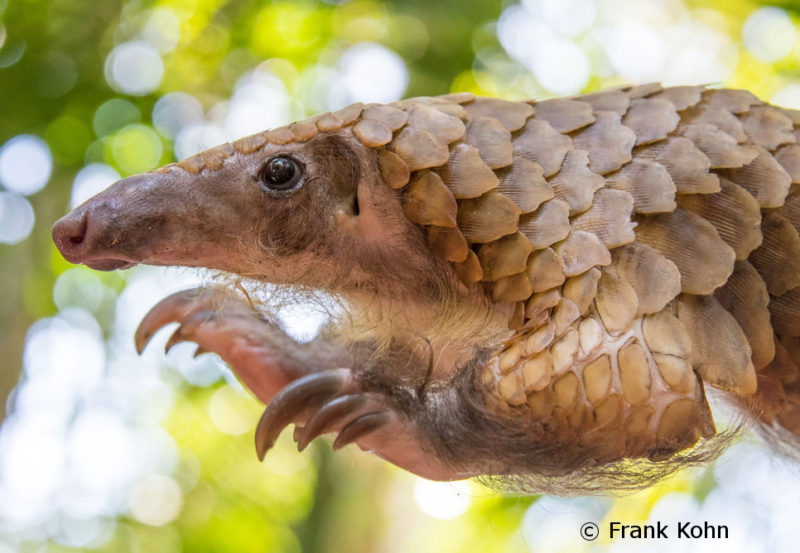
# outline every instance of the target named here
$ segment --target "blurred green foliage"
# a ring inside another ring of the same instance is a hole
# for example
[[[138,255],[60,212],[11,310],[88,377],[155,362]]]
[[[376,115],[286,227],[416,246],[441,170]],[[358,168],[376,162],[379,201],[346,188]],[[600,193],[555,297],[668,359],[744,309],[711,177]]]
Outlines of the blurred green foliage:
[[[151,117],[157,99],[176,90],[193,95],[207,109],[230,97],[241,76],[263,63],[278,76],[293,100],[289,113],[298,117],[326,108],[315,93],[316,68],[334,66],[347,47],[366,41],[378,43],[399,55],[408,70],[407,96],[440,94],[460,90],[514,97],[530,92],[547,93],[529,74],[505,56],[496,36],[496,23],[507,3],[500,0],[355,0],[348,2],[225,0],[0,0],[0,144],[24,132],[44,138],[54,158],[53,172],[46,189],[29,197],[37,218],[31,236],[15,245],[0,245],[0,399],[9,395],[19,376],[26,332],[34,321],[58,312],[52,295],[56,279],[70,267],[50,243],[49,226],[68,209],[74,175],[87,163],[103,162],[124,176],[173,161],[173,138],[157,132]],[[519,529],[522,518],[536,498],[494,495],[476,485],[469,488],[472,500],[465,515],[444,521],[422,513],[410,498],[415,479],[355,450],[332,455],[328,444],[317,441],[304,455],[294,453],[286,435],[264,465],[254,462],[250,432],[260,410],[255,401],[218,382],[210,387],[190,385],[165,366],[162,375],[173,384],[177,394],[163,425],[177,447],[177,464],[171,476],[180,487],[181,507],[176,516],[161,523],[147,523],[131,513],[104,519],[105,535],[90,547],[99,551],[285,552],[456,551],[521,551],[527,548]],[[759,4],[753,0],[688,0],[693,17],[708,23],[736,43],[738,56],[728,84],[747,87],[768,99],[798,74],[798,46],[780,60],[765,62],[744,49],[740,42],[741,25]],[[155,9],[169,9],[180,27],[176,43],[162,49],[163,78],[154,90],[137,96],[113,89],[107,77],[109,53],[119,44],[141,35]],[[683,477],[628,501],[615,503],[614,512],[628,520],[644,519],[658,497],[670,490],[694,490],[691,478]],[[103,291],[93,312],[107,337],[114,317],[115,300],[126,284],[126,275],[116,273],[93,276]],[[53,542],[44,523],[40,533],[9,532],[5,537],[10,551],[58,551],[76,549]],[[585,89],[615,84],[618,76],[593,73]],[[776,0],[796,22],[797,1]],[[709,492],[709,472],[697,487],[700,497]],[[237,426],[224,432],[214,414]],[[5,552],[2,531],[0,524],[0,551]]]

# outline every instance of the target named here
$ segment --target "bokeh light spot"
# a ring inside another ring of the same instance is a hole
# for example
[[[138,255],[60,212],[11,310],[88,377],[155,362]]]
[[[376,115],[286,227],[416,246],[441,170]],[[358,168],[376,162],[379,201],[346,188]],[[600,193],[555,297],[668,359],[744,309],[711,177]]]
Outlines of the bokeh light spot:
[[[388,43],[393,49],[402,55],[403,59],[407,62],[417,59],[424,55],[431,42],[430,31],[425,23],[416,17],[405,15],[396,14],[389,20]]]
[[[182,129],[175,138],[174,149],[175,158],[179,160],[183,159],[211,147],[226,141],[226,136],[218,126],[208,123],[203,124],[190,125]]]
[[[184,507],[181,513],[181,521],[191,525],[203,524],[210,519],[214,514],[217,499],[215,489],[202,481],[199,485],[186,494],[186,499]]]
[[[510,5],[501,15],[497,24],[497,36],[500,43],[509,55],[524,64],[534,50],[534,39],[541,32],[553,32],[534,18],[521,5]]]
[[[160,86],[164,73],[164,65],[157,49],[146,41],[136,40],[123,43],[115,47],[106,59],[105,70],[106,80],[114,89],[124,93],[136,96],[142,96],[153,92]]]
[[[72,476],[82,488],[101,492],[125,489],[137,474],[136,435],[130,431],[127,425],[116,412],[107,408],[91,408],[83,410],[73,423],[70,430],[68,448]]]
[[[392,18],[387,17],[386,9],[378,3],[369,1],[344,2],[339,8],[333,12],[332,25],[333,31],[348,42],[369,41],[379,41],[385,38],[387,31],[387,24]]]
[[[788,15],[784,10],[774,7],[765,7],[754,11],[745,22],[742,28],[742,37],[746,48],[755,56],[762,61],[768,63],[777,61],[788,55],[794,46],[797,37],[795,29]]]
[[[111,166],[101,163],[92,163],[78,172],[73,183],[70,205],[74,208],[120,179],[120,175]]]
[[[251,430],[255,426],[256,419],[252,404],[252,400],[228,386],[223,386],[212,395],[208,407],[209,415],[215,427],[226,434],[239,435]]]
[[[78,73],[76,65],[72,58],[65,54],[60,52],[49,52],[43,56],[38,65],[34,85],[38,94],[43,97],[48,98],[58,98],[70,91],[77,81],[78,77]]]
[[[0,69],[10,67],[18,62],[22,57],[26,49],[26,42],[22,40],[17,40],[7,44],[6,43],[0,51]]]
[[[319,28],[322,21],[312,2],[299,2],[277,1],[264,7],[256,16],[251,35],[251,47],[253,51],[264,56],[294,57],[311,48],[320,38]]]
[[[126,127],[117,132],[113,139],[112,148],[114,160],[122,171],[127,174],[133,174],[148,171],[158,166],[162,153],[162,145],[161,140],[155,131],[145,125],[135,124]]]
[[[24,197],[18,194],[0,191],[0,243],[9,244],[15,244],[20,242],[29,236],[34,226],[35,218],[33,209],[29,201]]]
[[[1,20],[0,23],[0,49],[2,48],[4,44],[7,37],[7,32],[5,27],[2,22]]]
[[[139,122],[141,119],[141,114],[138,108],[132,103],[126,100],[119,98],[113,98],[100,105],[95,112],[93,119],[93,127],[97,136],[100,137],[110,134],[119,129],[127,125]]]
[[[84,121],[71,115],[65,115],[56,119],[49,124],[44,134],[45,139],[51,145],[54,158],[58,161],[65,164],[77,164],[84,159],[85,151],[93,139],[91,131]]]
[[[35,135],[18,135],[5,143],[0,150],[0,183],[9,190],[26,196],[37,192],[44,188],[51,175],[52,167],[52,158],[50,150],[45,141]]]
[[[569,37],[576,37],[588,31],[594,23],[596,14],[595,0],[523,0],[523,5],[532,13],[539,16],[560,33]]]
[[[520,6],[512,6],[503,12],[498,23],[497,34],[502,45],[510,55],[531,71],[542,87],[556,94],[574,94],[581,91],[586,85],[592,71],[587,55],[578,45],[554,31],[551,26],[540,19],[533,16]],[[537,3],[537,10],[545,8]]]
[[[561,95],[579,93],[586,85],[590,76],[590,66],[588,58],[581,48],[571,41],[551,36],[549,40],[543,43],[534,57],[531,65],[534,75],[541,85],[548,90]]]
[[[167,476],[158,474],[151,474],[140,479],[132,488],[129,497],[129,505],[132,516],[143,523],[153,526],[163,526],[175,520],[180,513],[183,502],[182,494],[179,486],[173,479]]]
[[[666,67],[662,79],[664,85],[704,84],[728,80],[735,69],[738,59],[738,51],[727,36],[701,21],[683,21],[666,30],[664,34],[667,51],[671,54],[664,59]]]
[[[170,8],[155,8],[151,13],[142,31],[142,38],[157,48],[160,52],[165,53],[171,52],[178,43],[181,31],[179,19]]]
[[[230,101],[227,106],[227,111],[224,122],[227,135],[230,140],[288,123],[290,118],[289,103],[290,98],[282,81],[271,71],[264,67],[260,67],[255,70],[242,76],[237,83]]]
[[[104,164],[113,161],[111,153],[111,139],[105,136],[95,140],[87,147],[84,162],[87,164],[92,164],[99,163]]]
[[[793,109],[800,109],[800,84],[790,84],[781,89],[771,98],[770,103],[780,106]]]
[[[330,108],[338,108],[354,102],[374,102],[385,103],[399,99],[405,91],[408,81],[408,73],[404,61],[396,53],[381,45],[368,42],[363,42],[352,46],[343,53],[339,61],[340,79],[335,83],[331,92]]]
[[[80,307],[90,311],[96,311],[102,303],[104,295],[104,289],[102,283],[95,273],[82,267],[75,267],[67,270],[58,277],[53,288],[53,296],[56,306],[61,310],[73,307]]]
[[[91,314],[83,310],[74,309],[55,317],[38,321],[29,329],[23,355],[23,362],[25,373],[29,380],[39,378],[46,379],[50,385],[70,392],[77,398],[93,389],[101,377],[106,361],[104,344],[101,338],[99,327]]]
[[[212,54],[220,52],[224,52],[229,40],[229,29],[221,25],[211,23],[205,26],[191,41],[192,49],[204,54]],[[240,49],[229,52],[228,55],[235,52],[238,52],[245,55],[251,62],[246,64],[245,68],[251,68],[255,63],[256,58],[253,53],[248,50]],[[220,73],[224,73],[224,69],[219,67]]]
[[[655,28],[643,20],[632,18],[628,18],[620,21],[612,27],[604,29],[604,39],[609,60],[615,71],[621,76],[631,82],[645,82],[658,79],[664,63],[665,53],[665,46],[663,38]]]
[[[65,460],[64,439],[59,426],[53,425],[49,417],[40,415],[25,417],[15,416],[7,420],[0,429],[0,515],[8,520],[24,523],[34,522],[41,517],[46,517],[54,506],[50,504],[52,496],[62,480]]]
[[[191,95],[180,92],[171,92],[159,98],[153,109],[152,117],[154,126],[166,138],[173,139],[184,127],[201,122],[203,118],[203,109],[199,101]]]

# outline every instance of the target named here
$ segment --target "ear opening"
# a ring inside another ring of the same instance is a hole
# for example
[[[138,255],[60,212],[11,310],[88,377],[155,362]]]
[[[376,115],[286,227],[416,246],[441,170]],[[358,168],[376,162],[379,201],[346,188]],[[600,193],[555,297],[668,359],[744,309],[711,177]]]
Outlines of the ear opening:
[[[361,161],[357,153],[344,137],[333,135],[319,135],[307,144],[307,148],[316,167],[316,171],[324,180],[328,188],[326,193],[335,204],[349,216],[358,216],[361,211],[361,207],[359,203],[359,190],[362,172]]]

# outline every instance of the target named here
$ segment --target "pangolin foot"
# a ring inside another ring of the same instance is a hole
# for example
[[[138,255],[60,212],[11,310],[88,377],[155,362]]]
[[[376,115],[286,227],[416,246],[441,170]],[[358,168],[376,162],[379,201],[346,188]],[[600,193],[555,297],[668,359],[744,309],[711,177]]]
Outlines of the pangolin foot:
[[[407,390],[401,403],[393,395],[362,384],[357,377],[364,368],[348,354],[346,349],[320,341],[306,344],[297,343],[245,301],[232,293],[215,289],[199,288],[175,293],[158,303],[144,318],[135,334],[136,349],[141,352],[159,329],[173,322],[180,323],[166,344],[167,351],[180,342],[192,341],[199,345],[195,356],[205,352],[217,353],[266,406],[256,431],[256,452],[262,460],[283,429],[290,424],[295,424],[295,440],[302,451],[316,437],[329,433],[337,434],[332,448],[338,449],[352,443],[418,475],[437,480],[447,480],[468,477],[472,472],[456,471],[431,453],[430,441],[438,438],[425,430],[429,425],[420,422],[420,415],[431,407],[412,390]]]
[[[385,407],[377,394],[360,392],[350,370],[341,368],[314,373],[297,380],[283,388],[267,405],[256,430],[256,448],[259,459],[263,459],[267,451],[271,448],[281,431],[292,422],[297,424],[294,436],[301,452],[313,439],[325,433],[338,433],[333,445],[334,450],[361,439],[398,419],[397,415]]]
[[[174,321],[180,323],[166,343],[166,351],[183,342],[195,342],[198,346],[195,356],[208,352],[217,353],[262,401],[267,402],[281,389],[291,382],[309,373],[312,369],[304,357],[303,346],[290,338],[275,324],[267,320],[243,299],[229,292],[211,288],[196,288],[175,293],[164,299],[149,311],[140,324],[135,334],[136,350],[141,353],[157,331]]]

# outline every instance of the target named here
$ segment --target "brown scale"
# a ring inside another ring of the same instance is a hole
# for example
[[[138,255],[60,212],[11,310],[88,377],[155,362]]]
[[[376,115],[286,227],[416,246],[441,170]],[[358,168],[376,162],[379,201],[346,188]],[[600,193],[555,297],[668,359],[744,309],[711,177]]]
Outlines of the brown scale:
[[[377,153],[377,166],[386,185],[399,191],[406,216],[424,229],[432,252],[453,264],[455,274],[467,288],[485,294],[508,314],[510,337],[476,377],[487,408],[510,417],[531,417],[561,443],[568,437],[598,463],[629,457],[664,459],[716,433],[704,393],[704,384],[730,392],[767,424],[779,424],[800,436],[800,190],[800,114],[766,105],[746,91],[714,90],[698,86],[666,88],[650,84],[576,97],[535,102],[510,102],[461,94],[406,100],[387,106],[358,104],[296,125],[255,135],[180,162],[178,166],[192,173],[221,166],[233,152],[251,153],[265,144],[307,140],[319,132],[348,132]]]
[[[764,290],[764,278],[776,293],[796,288],[799,269],[782,278],[776,268],[797,259],[797,208],[787,205],[787,216],[771,215],[767,241],[762,237],[760,207],[782,207],[790,184],[800,177],[800,148],[794,146],[793,120],[747,94],[712,91],[699,87],[662,88],[650,86],[528,104],[481,100],[465,103],[465,136],[450,148],[450,159],[438,170],[459,204],[458,224],[473,252],[457,271],[469,286],[480,278],[495,301],[512,303],[511,318],[519,317],[518,302],[525,301],[524,317],[527,322],[483,372],[482,381],[490,405],[505,404],[511,413],[526,410],[554,426],[575,430],[581,444],[605,459],[635,456],[662,458],[715,433],[702,388],[704,383],[747,397],[755,389],[755,370],[768,364],[773,353],[771,333],[752,321],[769,322],[769,295],[748,296],[746,290]],[[784,328],[800,330],[795,320],[800,294],[792,292],[770,309],[779,312]],[[610,444],[590,438],[598,427],[615,432]],[[499,181],[490,178],[483,167],[493,170]],[[745,265],[733,272],[736,259]]]

